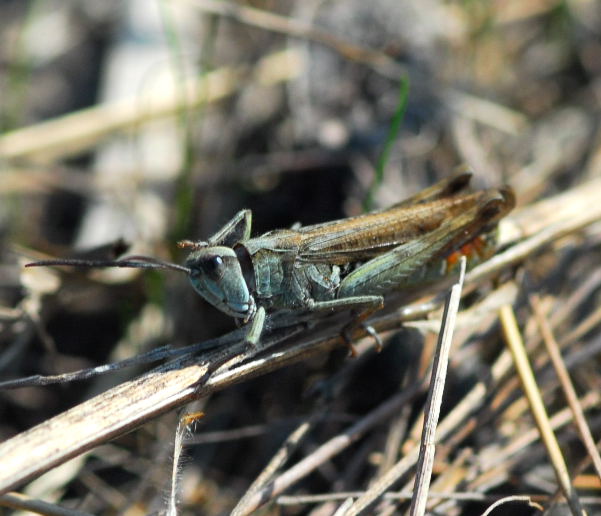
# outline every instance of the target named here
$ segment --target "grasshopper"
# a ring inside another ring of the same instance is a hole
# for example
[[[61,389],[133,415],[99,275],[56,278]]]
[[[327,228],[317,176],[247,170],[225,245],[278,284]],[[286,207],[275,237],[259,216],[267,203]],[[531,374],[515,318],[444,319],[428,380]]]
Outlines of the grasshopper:
[[[173,269],[185,272],[197,293],[218,309],[248,326],[246,342],[257,345],[265,325],[266,313],[277,310],[320,312],[351,310],[357,312],[355,319],[344,328],[343,334],[350,346],[349,332],[382,306],[386,294],[432,282],[443,277],[461,255],[468,255],[470,267],[494,254],[496,224],[516,204],[513,192],[509,186],[465,193],[471,177],[471,173],[458,173],[413,196],[388,208],[349,218],[303,227],[271,231],[251,239],[251,210],[242,210],[207,241],[182,241],[178,245],[191,251],[183,266],[142,256],[134,256],[114,261],[48,260],[27,265],[69,265],[99,267],[106,266]]]

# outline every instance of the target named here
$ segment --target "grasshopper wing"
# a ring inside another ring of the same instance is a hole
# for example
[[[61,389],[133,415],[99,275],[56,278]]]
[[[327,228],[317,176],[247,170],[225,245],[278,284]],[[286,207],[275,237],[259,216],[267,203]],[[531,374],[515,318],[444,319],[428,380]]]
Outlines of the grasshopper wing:
[[[340,288],[339,297],[347,297],[368,294],[383,294],[401,286],[407,286],[423,281],[424,276],[432,272],[430,265],[444,259],[457,249],[472,241],[481,234],[491,229],[514,205],[514,193],[509,187],[487,190],[476,194],[475,202],[461,212],[447,218],[435,229],[427,234],[401,244],[392,250],[370,260],[346,276]]]
[[[440,189],[433,187],[422,193],[387,209],[343,220],[299,229],[299,260],[342,265],[367,260],[414,241],[439,239],[448,243],[448,247],[459,246],[472,239],[487,226],[490,226],[508,212],[514,206],[514,197],[508,188],[486,190],[470,194],[452,195],[458,184],[450,180],[442,183],[444,188]],[[446,232],[450,234],[465,234],[464,242],[456,242],[457,238],[443,236]],[[466,174],[456,177],[462,188],[466,183]],[[441,193],[452,194],[447,197],[440,197]],[[493,204],[498,208],[492,209]]]

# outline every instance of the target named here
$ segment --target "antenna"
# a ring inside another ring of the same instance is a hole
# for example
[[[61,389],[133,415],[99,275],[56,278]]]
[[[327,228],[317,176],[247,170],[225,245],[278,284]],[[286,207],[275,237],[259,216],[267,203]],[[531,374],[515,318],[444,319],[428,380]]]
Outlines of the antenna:
[[[110,267],[129,268],[152,269],[170,269],[185,273],[189,275],[191,271],[188,267],[160,260],[155,258],[142,255],[131,255],[118,260],[96,260],[74,259],[54,259],[37,261],[25,264],[25,267],[48,266],[67,266],[93,268],[106,268]]]

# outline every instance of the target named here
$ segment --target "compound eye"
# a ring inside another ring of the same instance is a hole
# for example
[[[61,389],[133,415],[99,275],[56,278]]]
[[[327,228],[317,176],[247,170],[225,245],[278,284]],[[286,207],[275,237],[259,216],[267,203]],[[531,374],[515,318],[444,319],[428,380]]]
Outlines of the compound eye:
[[[220,255],[215,255],[203,261],[203,268],[206,274],[211,277],[215,277],[219,278],[223,275],[224,263],[223,259]]]

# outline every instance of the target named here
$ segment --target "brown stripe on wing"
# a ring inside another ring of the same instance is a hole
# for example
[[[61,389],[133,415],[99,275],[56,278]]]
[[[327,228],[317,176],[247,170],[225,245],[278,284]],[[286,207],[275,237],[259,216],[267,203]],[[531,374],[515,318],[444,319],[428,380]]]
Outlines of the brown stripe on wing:
[[[492,196],[499,196],[499,190],[488,190],[460,196],[436,200],[410,206],[397,206],[381,212],[368,214],[351,219],[343,220],[338,224],[327,227],[318,227],[311,231],[306,231],[301,234],[298,258],[302,260],[325,263],[342,264],[365,260],[371,258],[417,238],[425,238],[427,234],[432,233],[445,222],[476,205],[490,201]],[[489,223],[491,217],[485,217],[486,220],[476,221],[480,225]]]

